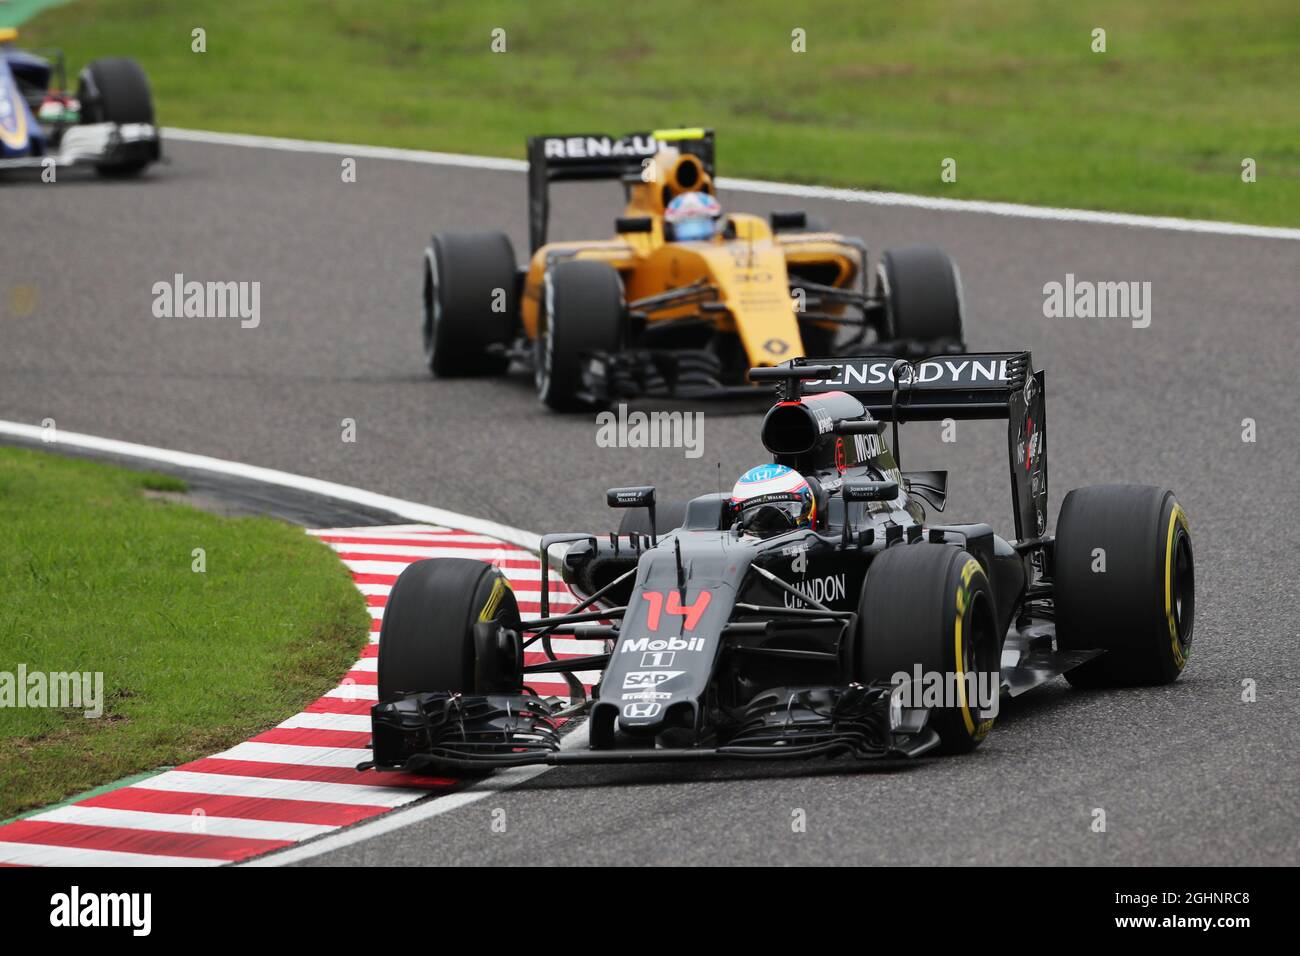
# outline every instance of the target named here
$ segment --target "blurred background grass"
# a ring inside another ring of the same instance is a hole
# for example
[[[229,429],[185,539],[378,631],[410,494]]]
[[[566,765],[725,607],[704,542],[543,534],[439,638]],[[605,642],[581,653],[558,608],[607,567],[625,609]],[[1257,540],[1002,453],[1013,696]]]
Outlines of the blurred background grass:
[[[1068,4],[1038,0],[919,0],[849,5],[838,0],[609,3],[590,0],[545,4],[498,0],[463,2],[332,0],[81,0],[40,13],[25,29],[24,43],[63,45],[74,68],[99,55],[134,55],[151,75],[162,124],[520,157],[526,135],[542,132],[621,132],[664,125],[711,125],[717,130],[722,174],[940,195],[1287,225],[1300,223],[1300,4],[1292,0],[1157,0]],[[940,182],[943,158],[957,159],[957,182]],[[206,29],[207,53],[191,53],[191,30]],[[1245,156],[1258,162],[1258,183],[1240,180]],[[1092,53],[1092,30],[1106,29],[1107,53]],[[505,30],[506,53],[491,53],[492,30]],[[794,29],[805,30],[807,53],[791,52]]]

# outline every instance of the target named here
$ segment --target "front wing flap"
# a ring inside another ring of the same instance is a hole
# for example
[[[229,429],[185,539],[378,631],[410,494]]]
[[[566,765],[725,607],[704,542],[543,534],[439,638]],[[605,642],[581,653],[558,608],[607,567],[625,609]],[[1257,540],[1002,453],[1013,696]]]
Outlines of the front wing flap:
[[[161,140],[157,127],[151,124],[94,123],[69,126],[64,133],[56,151],[44,156],[28,156],[0,160],[0,169],[21,169],[44,168],[52,161],[55,167],[107,164],[138,159],[158,160],[161,156]]]

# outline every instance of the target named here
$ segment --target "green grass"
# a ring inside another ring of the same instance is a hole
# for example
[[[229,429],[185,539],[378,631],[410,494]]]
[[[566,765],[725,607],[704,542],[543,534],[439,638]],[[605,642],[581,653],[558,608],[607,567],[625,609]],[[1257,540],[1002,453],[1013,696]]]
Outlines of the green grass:
[[[1292,0],[1148,0],[1069,4],[1039,0],[911,0],[905,3],[656,0],[647,3],[387,0],[188,0],[95,0],[49,10],[34,20],[30,39],[66,46],[75,65],[110,53],[139,57],[152,77],[163,124],[519,157],[530,132],[624,131],[666,125],[712,125],[718,130],[720,168],[724,174],[942,195],[1290,225],[1300,220],[1300,6]],[[948,156],[959,163],[956,183],[940,182],[940,164]],[[1106,28],[1108,53],[1090,51],[1092,28]],[[207,30],[207,53],[190,52],[191,29]],[[490,53],[491,30],[506,29],[507,53]],[[1241,182],[1242,158],[1257,160],[1258,183]],[[806,30],[807,53],[791,53],[791,30]]]
[[[329,549],[293,527],[267,518],[222,518],[145,492],[185,490],[177,479],[23,450],[0,447],[0,671],[103,672],[104,715],[90,720],[78,710],[0,708],[0,819],[145,770],[181,763],[227,747],[284,719],[336,683],[365,643],[370,618],[346,571]],[[192,571],[194,548],[206,550],[206,572]]]

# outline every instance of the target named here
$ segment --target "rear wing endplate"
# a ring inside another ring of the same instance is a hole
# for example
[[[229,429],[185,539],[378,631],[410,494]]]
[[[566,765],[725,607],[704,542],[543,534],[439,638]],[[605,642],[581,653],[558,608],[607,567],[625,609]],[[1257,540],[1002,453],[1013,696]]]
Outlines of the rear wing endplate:
[[[711,178],[714,174],[714,135],[711,129],[692,128],[639,132],[615,138],[601,134],[531,136],[527,141],[530,247],[533,254],[546,243],[549,214],[549,184],[558,181],[617,179],[621,181],[640,180],[645,162],[656,154],[662,145],[671,143],[682,152],[695,155]]]
[[[791,378],[785,385],[786,399],[797,399],[800,392],[811,394],[841,390],[857,398],[873,416],[887,421],[1008,420],[1008,450],[1016,534],[1021,542],[1042,538],[1047,528],[1047,446],[1044,372],[1034,370],[1030,351],[1001,353],[972,353],[928,358],[912,362],[891,357],[870,356],[829,360],[793,359],[789,364],[792,372],[805,364],[822,377],[810,380]]]

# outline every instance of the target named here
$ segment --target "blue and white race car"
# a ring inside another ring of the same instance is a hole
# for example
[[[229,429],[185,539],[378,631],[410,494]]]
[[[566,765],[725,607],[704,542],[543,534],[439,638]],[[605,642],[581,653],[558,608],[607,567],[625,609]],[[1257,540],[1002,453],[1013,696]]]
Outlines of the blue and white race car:
[[[15,45],[17,30],[0,27],[0,170],[12,168],[46,168],[84,164],[93,166],[103,176],[132,177],[160,158],[161,148],[149,85],[143,70],[135,61],[119,57],[96,60],[81,70],[76,96],[67,93],[65,65],[62,51],[26,52]]]

